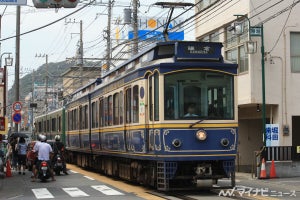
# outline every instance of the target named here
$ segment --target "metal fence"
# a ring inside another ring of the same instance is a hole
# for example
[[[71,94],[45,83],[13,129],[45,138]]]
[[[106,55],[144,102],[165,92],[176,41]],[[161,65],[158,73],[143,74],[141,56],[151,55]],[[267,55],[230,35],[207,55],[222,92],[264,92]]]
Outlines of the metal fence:
[[[297,153],[297,147],[295,146],[280,146],[276,147],[266,147],[265,152],[264,151],[265,155],[266,161],[273,161],[271,160],[278,161],[300,161],[300,153]]]

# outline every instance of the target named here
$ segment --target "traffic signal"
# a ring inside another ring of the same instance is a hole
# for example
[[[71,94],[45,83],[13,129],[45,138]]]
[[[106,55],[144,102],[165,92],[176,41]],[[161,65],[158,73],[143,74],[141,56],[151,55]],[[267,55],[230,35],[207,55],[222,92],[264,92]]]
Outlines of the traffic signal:
[[[60,7],[69,8],[75,8],[77,5],[79,1],[80,0],[33,0],[34,7],[39,8],[62,8]]]

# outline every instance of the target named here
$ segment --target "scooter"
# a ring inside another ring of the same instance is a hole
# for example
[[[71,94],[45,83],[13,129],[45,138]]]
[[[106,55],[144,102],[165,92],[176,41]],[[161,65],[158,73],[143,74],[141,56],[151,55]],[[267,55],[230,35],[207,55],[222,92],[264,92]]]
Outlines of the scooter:
[[[57,154],[54,159],[54,167],[53,169],[55,173],[57,176],[60,175],[60,172],[63,171],[64,167],[64,162],[62,156],[59,154]]]
[[[42,161],[39,167],[38,174],[38,178],[43,182],[47,181],[48,178],[49,180],[50,176],[50,167],[46,161]]]

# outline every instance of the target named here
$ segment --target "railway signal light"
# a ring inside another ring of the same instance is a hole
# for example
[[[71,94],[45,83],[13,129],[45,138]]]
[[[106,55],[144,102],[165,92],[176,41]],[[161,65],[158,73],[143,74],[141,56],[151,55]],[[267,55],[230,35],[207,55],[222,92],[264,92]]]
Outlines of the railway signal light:
[[[60,7],[69,8],[75,8],[77,5],[79,1],[80,0],[33,0],[33,3],[36,8],[62,8]]]

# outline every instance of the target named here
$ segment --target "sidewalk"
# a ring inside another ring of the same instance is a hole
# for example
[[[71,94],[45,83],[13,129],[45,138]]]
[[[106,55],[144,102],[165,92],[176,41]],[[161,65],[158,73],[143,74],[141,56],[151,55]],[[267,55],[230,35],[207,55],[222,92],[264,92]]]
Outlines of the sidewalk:
[[[290,190],[294,190],[299,191],[300,177],[286,178],[274,178],[258,179],[257,177],[253,177],[252,178],[251,173],[247,173],[237,172],[236,175],[237,182],[236,185],[239,185],[239,182],[251,183],[251,185],[262,185],[268,188],[280,187],[281,189]]]

